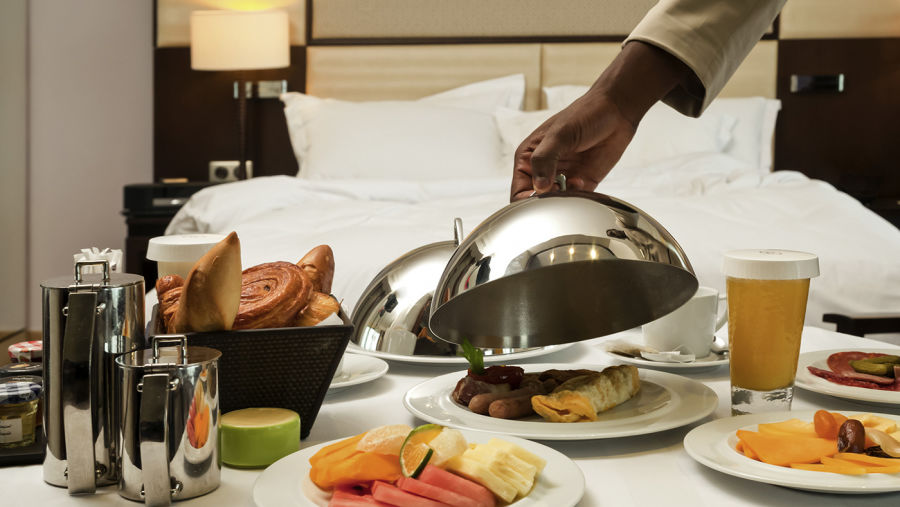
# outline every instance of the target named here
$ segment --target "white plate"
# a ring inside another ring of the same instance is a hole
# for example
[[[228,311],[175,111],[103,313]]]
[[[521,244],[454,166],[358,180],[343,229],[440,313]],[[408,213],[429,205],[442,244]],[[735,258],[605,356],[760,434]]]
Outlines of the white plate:
[[[430,422],[460,428],[488,431],[538,440],[581,440],[611,438],[651,433],[682,426],[706,417],[717,407],[718,399],[714,391],[697,381],[673,374],[649,370],[639,370],[642,387],[635,397],[620,405],[598,415],[598,421],[574,423],[560,423],[548,422],[536,415],[516,420],[499,419],[474,413],[453,401],[450,396],[456,384],[467,372],[462,371],[439,376],[415,386],[405,394],[403,404],[413,415]],[[522,366],[527,373],[552,369],[587,369],[602,370],[605,366],[572,364],[531,364]]]
[[[827,359],[832,353],[843,352],[856,349],[836,349],[803,353],[799,356],[797,373],[795,381],[795,386],[811,391],[819,393],[857,401],[892,406],[900,405],[900,392],[894,391],[887,391],[837,384],[820,377],[814,375],[808,371],[807,366],[811,366],[826,370],[830,370],[827,364]],[[900,349],[866,349],[861,352],[880,353],[898,355]]]
[[[388,363],[378,358],[352,354],[346,354],[343,358],[341,374],[335,377],[330,384],[329,389],[337,389],[372,381],[386,374],[389,368]]]
[[[652,361],[637,357],[631,357],[609,351],[604,351],[611,357],[618,361],[641,367],[647,367],[657,369],[677,371],[694,371],[714,368],[719,366],[728,365],[729,361],[728,357],[723,358],[713,353],[703,358],[697,359],[695,361],[684,363],[668,362]]]
[[[467,364],[467,360],[461,356],[441,356],[425,355],[413,356],[366,350],[351,342],[347,346],[346,351],[351,353],[371,356],[383,359],[409,363],[442,364]],[[570,348],[574,343],[563,344],[531,349],[513,353],[484,356],[484,363],[502,363],[544,355]]]
[[[252,491],[252,499],[256,507],[326,506],[331,494],[321,490],[309,479],[310,466],[308,461],[320,448],[338,441],[336,440],[304,449],[283,458],[271,465],[257,478]],[[540,506],[569,507],[576,505],[584,493],[584,477],[580,468],[570,459],[556,450],[540,444],[504,435],[503,439],[516,444],[548,461],[546,466],[539,476],[536,485],[528,496],[510,505],[517,507],[536,507]],[[484,443],[497,436],[493,434],[463,430],[463,434],[470,443]]]
[[[684,448],[693,459],[710,468],[734,476],[754,481],[812,491],[839,493],[854,493],[858,494],[900,491],[900,474],[868,474],[856,476],[822,472],[799,470],[767,464],[748,458],[734,449],[738,441],[736,434],[737,429],[756,430],[756,424],[776,422],[794,418],[812,422],[815,411],[787,411],[748,415],[714,420],[691,430],[684,439]],[[886,418],[899,419],[897,415],[876,414]]]

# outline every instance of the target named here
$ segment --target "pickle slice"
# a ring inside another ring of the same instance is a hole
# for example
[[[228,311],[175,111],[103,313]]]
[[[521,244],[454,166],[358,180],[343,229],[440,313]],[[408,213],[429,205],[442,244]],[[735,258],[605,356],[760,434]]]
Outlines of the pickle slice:
[[[850,361],[851,368],[860,373],[882,376],[888,377],[889,376],[893,376],[893,364],[880,364],[871,362],[868,360],[858,360]]]
[[[900,356],[892,355],[885,355],[883,356],[879,356],[862,360],[872,363],[877,364],[896,363],[900,363]]]

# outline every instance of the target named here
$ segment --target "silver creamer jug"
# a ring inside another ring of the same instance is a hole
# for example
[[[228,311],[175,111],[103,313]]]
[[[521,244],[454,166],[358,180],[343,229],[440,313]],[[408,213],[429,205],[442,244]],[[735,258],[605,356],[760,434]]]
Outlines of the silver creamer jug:
[[[121,388],[122,422],[120,428],[120,462],[119,495],[132,500],[143,501],[149,506],[167,506],[174,500],[183,500],[208,493],[219,486],[221,464],[218,452],[219,399],[218,388],[218,360],[221,354],[218,350],[205,347],[188,347],[185,335],[157,335],[152,338],[152,348],[135,351],[117,358]],[[161,347],[172,343],[175,347]]]
[[[108,261],[76,262],[74,276],[56,278],[42,282],[44,376],[44,430],[48,440],[42,475],[47,483],[68,488],[70,494],[93,493],[97,486],[115,484],[118,479],[118,454],[119,388],[116,382],[115,357],[145,346],[144,325],[144,279],[138,275],[111,273]],[[85,267],[98,264],[103,269],[101,274],[85,274]]]

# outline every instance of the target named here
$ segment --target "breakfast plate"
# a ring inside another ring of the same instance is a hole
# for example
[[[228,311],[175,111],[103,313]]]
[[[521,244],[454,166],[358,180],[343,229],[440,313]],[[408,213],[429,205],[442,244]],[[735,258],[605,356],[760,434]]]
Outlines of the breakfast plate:
[[[328,389],[333,390],[360,384],[374,380],[386,374],[389,368],[388,363],[378,358],[361,355],[349,354],[345,354],[343,358],[341,370],[340,374],[334,377]]]
[[[900,391],[888,391],[837,384],[810,373],[807,367],[811,366],[828,370],[827,358],[834,353],[847,351],[847,349],[835,349],[833,350],[823,350],[804,353],[799,356],[797,373],[795,381],[795,386],[806,390],[860,402],[892,406],[900,406]],[[897,355],[900,349],[867,349],[862,352],[892,354]]]
[[[812,422],[815,411],[789,411],[747,415],[714,420],[691,430],[684,439],[684,448],[691,457],[703,465],[726,474],[754,481],[805,490],[823,492],[864,494],[900,491],[900,474],[880,474],[850,475],[800,470],[763,463],[744,456],[735,449],[738,439],[735,432],[740,429],[756,430],[756,424],[783,421],[794,418]],[[891,419],[899,419],[896,415],[874,414]]]
[[[312,506],[323,507],[328,505],[331,494],[318,488],[309,478],[310,465],[309,458],[324,447],[340,440],[335,440],[300,450],[279,460],[267,468],[257,479],[252,490],[252,502],[257,507],[308,507]],[[530,494],[526,497],[509,505],[513,507],[534,507],[552,505],[556,507],[570,507],[576,505],[584,494],[585,483],[582,471],[573,461],[558,451],[541,444],[513,437],[505,437],[501,439],[514,443],[546,460],[547,463]],[[463,430],[463,434],[469,443],[485,443],[497,435],[488,433]]]
[[[447,426],[492,432],[539,440],[582,440],[612,438],[652,433],[682,426],[704,418],[716,408],[719,399],[711,389],[700,382],[674,374],[651,370],[639,370],[641,389],[632,399],[598,415],[598,421],[573,423],[548,422],[536,415],[514,420],[500,419],[474,413],[452,400],[451,394],[457,383],[467,372],[461,371],[439,376],[414,386],[404,395],[403,404],[412,414],[426,421]],[[535,372],[553,369],[587,369],[602,370],[605,366],[568,364],[531,364],[522,365],[526,372]]]
[[[346,351],[355,354],[366,355],[382,359],[409,363],[432,364],[467,364],[467,360],[462,356],[420,355],[406,355],[365,349],[351,342],[347,346]],[[517,351],[505,353],[491,354],[489,349],[485,351],[484,363],[507,363],[511,361],[536,357],[553,353],[571,347],[574,343],[556,345],[527,349],[506,349]]]

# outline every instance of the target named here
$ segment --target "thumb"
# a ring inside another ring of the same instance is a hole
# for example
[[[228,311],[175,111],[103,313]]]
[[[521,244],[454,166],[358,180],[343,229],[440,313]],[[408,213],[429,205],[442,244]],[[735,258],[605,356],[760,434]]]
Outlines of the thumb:
[[[549,191],[555,178],[559,161],[564,148],[557,135],[549,134],[545,136],[534,150],[531,156],[532,181],[535,192],[541,193]]]

